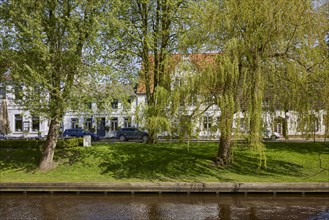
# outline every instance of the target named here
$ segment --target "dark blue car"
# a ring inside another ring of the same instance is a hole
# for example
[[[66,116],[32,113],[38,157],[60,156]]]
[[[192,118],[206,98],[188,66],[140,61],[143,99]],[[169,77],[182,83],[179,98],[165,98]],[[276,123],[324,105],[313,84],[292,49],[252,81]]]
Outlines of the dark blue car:
[[[92,141],[96,141],[100,140],[100,137],[97,135],[89,131],[86,131],[82,129],[66,129],[63,134],[63,137],[82,137],[86,135],[90,135],[92,140]]]

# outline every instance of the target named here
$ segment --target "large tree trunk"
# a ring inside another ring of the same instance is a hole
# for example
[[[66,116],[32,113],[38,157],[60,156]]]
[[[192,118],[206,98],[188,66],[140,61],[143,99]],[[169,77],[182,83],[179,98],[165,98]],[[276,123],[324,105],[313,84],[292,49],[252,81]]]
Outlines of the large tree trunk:
[[[222,105],[222,114],[221,114],[219,127],[221,132],[219,146],[218,153],[216,159],[216,164],[220,166],[225,166],[231,163],[231,146],[232,130],[234,113],[234,109],[233,105],[226,101],[226,105]]]
[[[39,169],[44,171],[47,170],[48,170],[53,167],[53,158],[55,149],[57,142],[57,138],[59,127],[59,122],[58,118],[54,118],[56,119],[52,119],[50,125],[48,134],[47,139],[44,145],[44,151],[40,162]]]
[[[216,164],[221,166],[225,166],[229,164],[230,164],[231,158],[230,159],[231,153],[231,136],[229,135],[221,135],[220,138],[218,153],[216,159]]]

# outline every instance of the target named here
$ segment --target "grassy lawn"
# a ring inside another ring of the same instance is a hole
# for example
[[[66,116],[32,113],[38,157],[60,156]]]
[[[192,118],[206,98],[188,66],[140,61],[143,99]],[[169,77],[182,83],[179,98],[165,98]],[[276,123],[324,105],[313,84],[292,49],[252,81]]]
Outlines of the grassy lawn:
[[[212,160],[217,153],[218,143],[191,143],[188,149],[186,144],[170,143],[164,143],[153,145],[148,145],[141,143],[125,142],[127,143],[96,144],[88,148],[79,147],[77,148],[57,149],[55,154],[56,168],[44,173],[37,170],[37,165],[40,159],[41,154],[39,149],[0,149],[0,182],[134,182],[138,181],[143,182],[172,181],[207,182],[329,182],[329,143],[266,143],[267,168],[263,169],[258,168],[257,154],[244,145],[237,145],[233,151],[234,161],[231,166],[224,169],[214,166]]]

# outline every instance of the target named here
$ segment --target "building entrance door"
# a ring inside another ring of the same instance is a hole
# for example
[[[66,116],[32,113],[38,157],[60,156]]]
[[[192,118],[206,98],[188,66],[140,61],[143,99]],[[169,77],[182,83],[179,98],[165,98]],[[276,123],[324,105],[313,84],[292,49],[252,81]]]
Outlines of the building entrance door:
[[[102,136],[102,137],[105,136],[105,118],[97,118],[97,135]]]

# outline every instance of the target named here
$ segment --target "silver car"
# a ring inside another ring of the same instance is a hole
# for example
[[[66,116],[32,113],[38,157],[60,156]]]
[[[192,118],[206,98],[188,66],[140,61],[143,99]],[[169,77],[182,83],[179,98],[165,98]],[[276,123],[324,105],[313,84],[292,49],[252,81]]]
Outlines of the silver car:
[[[277,132],[273,132],[273,131],[268,130],[264,132],[264,138],[266,139],[275,140],[283,137],[283,135]]]

